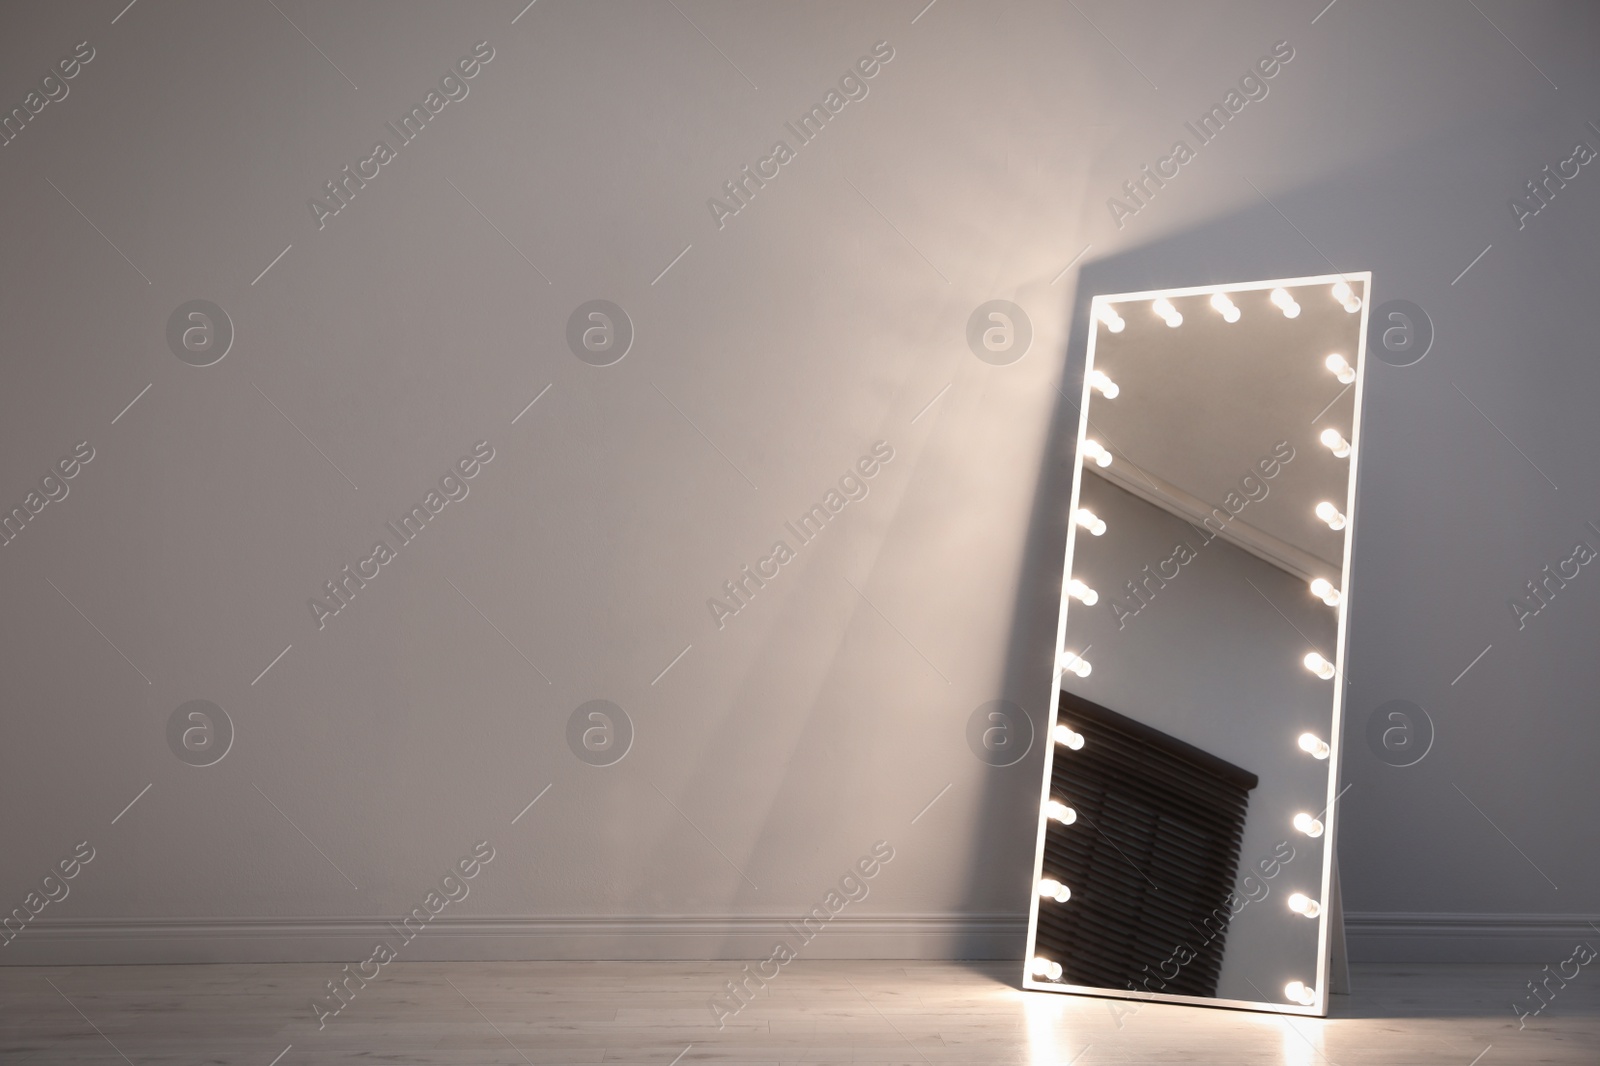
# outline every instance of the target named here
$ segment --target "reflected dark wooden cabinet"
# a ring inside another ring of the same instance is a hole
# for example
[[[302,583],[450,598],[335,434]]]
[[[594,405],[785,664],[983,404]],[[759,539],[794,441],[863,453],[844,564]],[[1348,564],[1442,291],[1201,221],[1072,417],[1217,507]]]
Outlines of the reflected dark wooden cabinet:
[[[1065,980],[1071,984],[1215,997],[1250,793],[1258,783],[1256,775],[1104,707],[1062,691],[1059,716],[1086,739],[1082,749],[1060,753],[1054,763],[1052,792],[1076,810],[1077,822],[1070,826],[1051,821],[1046,833],[1043,873],[1072,887],[1072,906],[1040,910],[1037,945],[1065,963]]]

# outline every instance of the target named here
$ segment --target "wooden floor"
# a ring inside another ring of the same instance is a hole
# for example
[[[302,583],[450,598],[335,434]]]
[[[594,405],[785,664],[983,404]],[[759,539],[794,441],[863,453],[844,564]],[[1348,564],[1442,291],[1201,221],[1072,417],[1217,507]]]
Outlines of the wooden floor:
[[[7,1064],[240,1064],[244,1066],[355,1063],[475,1064],[672,1063],[1051,1064],[1193,1063],[1388,1066],[1600,1063],[1600,973],[1581,972],[1520,1030],[1512,1003],[1533,1004],[1526,982],[1544,975],[1539,965],[1356,967],[1352,997],[1336,997],[1334,1016],[1321,1020],[1021,992],[1014,985],[1016,966],[979,963],[829,962],[798,960],[783,968],[757,999],[718,1028],[710,998],[741,971],[737,963],[391,963],[320,1030],[310,1003],[340,968],[330,964],[0,968],[0,1062]]]

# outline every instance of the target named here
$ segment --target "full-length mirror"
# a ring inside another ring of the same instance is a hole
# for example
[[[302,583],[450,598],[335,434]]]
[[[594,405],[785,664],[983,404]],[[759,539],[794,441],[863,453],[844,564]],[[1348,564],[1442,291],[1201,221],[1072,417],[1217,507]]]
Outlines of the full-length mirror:
[[[1068,535],[1024,981],[1027,988],[1325,1014],[1336,895],[1333,843],[1369,273],[1105,296],[1093,299]]]

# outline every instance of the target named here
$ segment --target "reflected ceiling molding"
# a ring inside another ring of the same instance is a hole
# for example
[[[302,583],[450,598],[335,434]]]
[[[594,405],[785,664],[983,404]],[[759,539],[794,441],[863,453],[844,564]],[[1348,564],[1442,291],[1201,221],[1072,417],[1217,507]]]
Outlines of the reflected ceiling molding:
[[[1218,533],[1213,511],[1228,513],[1226,508],[1209,503],[1119,457],[1119,461],[1103,468],[1085,469],[1085,474],[1101,478],[1139,498],[1209,532]],[[1310,582],[1342,568],[1338,561],[1324,559],[1260,530],[1239,518],[1235,517],[1221,528],[1219,536],[1225,541],[1265,562],[1306,582]]]

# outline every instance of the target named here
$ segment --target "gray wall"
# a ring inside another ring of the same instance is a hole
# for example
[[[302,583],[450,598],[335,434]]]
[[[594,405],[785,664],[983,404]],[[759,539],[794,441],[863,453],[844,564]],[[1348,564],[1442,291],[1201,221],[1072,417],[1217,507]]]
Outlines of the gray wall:
[[[768,954],[776,923],[808,911],[878,839],[896,856],[805,954],[1019,953],[1041,752],[995,767],[968,748],[968,717],[989,700],[1012,700],[1043,725],[1054,624],[1085,302],[1092,293],[1371,268],[1377,302],[1412,300],[1432,319],[1432,350],[1411,367],[1372,364],[1355,596],[1342,874],[1368,954],[1541,953],[1600,909],[1592,762],[1600,578],[1586,569],[1520,630],[1507,600],[1583,537],[1599,547],[1592,308],[1596,189],[1589,165],[1520,229],[1507,201],[1581,139],[1600,148],[1595,12],[1581,4],[1215,4],[663,4],[273,4],[98,2],[0,8],[0,104],[12,109],[82,40],[94,53],[0,152],[6,238],[0,242],[0,507],[17,507],[80,441],[94,454],[0,553],[0,676],[4,676],[0,908],[20,907],[81,840],[95,853],[0,959],[366,957],[374,928],[412,908],[481,839],[496,855],[409,952],[467,956]],[[1153,200],[1118,226],[1106,201],[1281,40],[1295,57]],[[307,604],[482,439],[495,458],[322,629]],[[881,440],[894,459],[722,629],[706,605]],[[717,222],[707,204],[881,40],[894,57],[737,215]],[[494,58],[323,228],[307,203],[352,166],[480,40]],[[568,349],[568,317],[597,298],[623,307],[636,336],[621,362],[596,368]],[[998,367],[968,350],[967,318],[988,299],[1014,300],[1033,325],[1025,357]],[[169,745],[168,720],[191,699],[220,705],[236,733],[221,762],[190,766]],[[189,366],[168,342],[168,320],[191,299],[222,307],[236,335],[220,363]],[[596,698],[622,707],[634,734],[622,761],[594,767],[568,748],[568,719]],[[1425,708],[1437,737],[1414,766],[1365,739],[1368,716],[1397,698]]]

